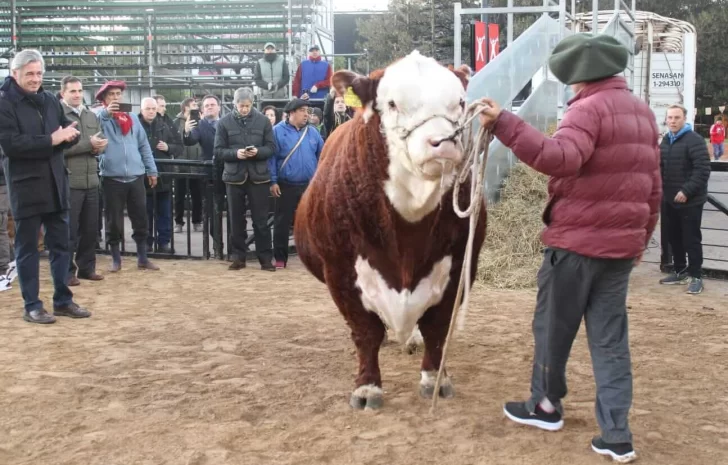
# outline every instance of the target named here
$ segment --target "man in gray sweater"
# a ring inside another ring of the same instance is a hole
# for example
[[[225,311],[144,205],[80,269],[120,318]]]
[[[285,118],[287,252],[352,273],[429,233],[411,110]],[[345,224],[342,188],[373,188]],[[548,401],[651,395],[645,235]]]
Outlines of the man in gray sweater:
[[[69,287],[79,285],[81,279],[96,281],[102,280],[103,276],[96,272],[96,260],[95,251],[99,213],[99,181],[97,155],[105,149],[108,141],[103,137],[97,116],[83,106],[83,90],[81,81],[73,76],[65,76],[61,83],[62,108],[67,118],[78,123],[76,127],[81,131],[79,142],[64,152],[67,167],[70,172],[69,176],[71,200],[70,221],[70,245],[71,257],[68,282]]]

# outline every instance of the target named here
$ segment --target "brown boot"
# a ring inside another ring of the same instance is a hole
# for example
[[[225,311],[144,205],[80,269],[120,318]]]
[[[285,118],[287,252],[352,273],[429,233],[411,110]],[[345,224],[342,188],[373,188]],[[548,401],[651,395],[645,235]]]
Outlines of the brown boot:
[[[72,275],[68,278],[68,282],[67,285],[70,286],[77,286],[81,284],[80,281],[77,276]]]
[[[139,261],[138,264],[138,269],[143,270],[150,270],[155,271],[160,270],[160,268],[149,260],[147,260],[143,262]]]
[[[245,268],[246,268],[246,262],[243,260],[234,260],[228,268],[230,270],[239,270]]]
[[[79,273],[78,276],[79,279],[94,281],[100,281],[104,279],[104,276],[99,274],[95,272],[92,272],[88,274],[83,274]]]

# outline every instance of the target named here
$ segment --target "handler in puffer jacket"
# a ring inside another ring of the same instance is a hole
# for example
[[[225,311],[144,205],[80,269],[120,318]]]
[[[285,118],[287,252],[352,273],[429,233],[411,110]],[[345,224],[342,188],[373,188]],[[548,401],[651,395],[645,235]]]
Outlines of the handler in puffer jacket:
[[[687,294],[698,294],[703,291],[702,270],[703,259],[701,226],[703,207],[707,199],[708,183],[711,171],[709,154],[705,141],[698,133],[694,132],[691,125],[686,123],[686,109],[678,105],[671,105],[667,111],[667,122],[669,130],[660,143],[661,157],[662,183],[664,192],[662,210],[672,255],[675,273],[661,280],[661,284],[675,285],[688,284]]]
[[[554,431],[563,427],[561,399],[567,394],[565,370],[571,347],[583,318],[585,322],[597,388],[596,414],[602,435],[592,440],[592,450],[625,463],[636,459],[627,418],[633,397],[626,300],[631,269],[640,260],[657,222],[661,193],[657,126],[654,115],[646,104],[630,92],[624,78],[616,76],[626,68],[629,52],[615,39],[606,35],[574,34],[557,45],[549,61],[549,68],[559,80],[571,86],[575,94],[557,132],[549,138],[491,100],[482,99],[489,107],[481,115],[481,122],[524,163],[550,176],[548,204],[543,215],[546,226],[542,238],[547,247],[538,279],[539,288],[533,326],[535,346],[530,399],[526,402],[508,402],[504,408],[506,416],[515,422]]]

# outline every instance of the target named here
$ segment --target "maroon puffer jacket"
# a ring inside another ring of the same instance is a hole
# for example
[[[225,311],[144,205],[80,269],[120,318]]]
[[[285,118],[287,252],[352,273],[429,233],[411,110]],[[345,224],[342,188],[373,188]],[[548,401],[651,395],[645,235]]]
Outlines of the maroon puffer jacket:
[[[619,76],[590,83],[572,99],[557,132],[550,139],[512,113],[503,110],[494,125],[493,134],[505,145],[509,147],[520,160],[536,170],[549,175],[549,201],[542,217],[546,226],[541,239],[548,246],[564,249],[586,256],[600,258],[634,258],[641,254],[650,240],[658,218],[661,195],[659,137],[654,115],[648,105],[630,93],[625,80]]]

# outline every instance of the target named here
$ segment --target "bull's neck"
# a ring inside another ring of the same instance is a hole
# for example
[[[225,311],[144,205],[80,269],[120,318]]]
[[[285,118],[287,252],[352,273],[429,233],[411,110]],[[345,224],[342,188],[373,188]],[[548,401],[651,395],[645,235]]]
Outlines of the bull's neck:
[[[407,221],[411,223],[416,223],[420,221],[437,208],[444,193],[450,189],[454,180],[454,174],[445,174],[443,180],[426,180],[412,173],[401,165],[397,163],[390,163],[388,170],[389,178],[384,185],[385,192],[395,210]]]

